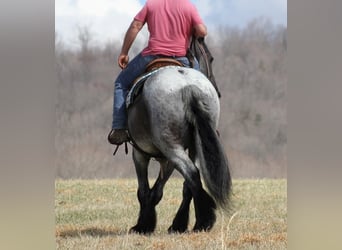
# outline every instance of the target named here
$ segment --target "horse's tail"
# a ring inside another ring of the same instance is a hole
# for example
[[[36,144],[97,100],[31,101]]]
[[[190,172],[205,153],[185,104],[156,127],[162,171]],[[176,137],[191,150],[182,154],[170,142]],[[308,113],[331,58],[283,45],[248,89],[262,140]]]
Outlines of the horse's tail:
[[[192,85],[184,88],[182,94],[185,105],[186,118],[189,123],[194,129],[194,140],[196,152],[196,156],[200,162],[200,168],[205,183],[209,192],[219,205],[223,207],[228,203],[231,191],[231,178],[228,164],[228,160],[225,154],[224,149],[219,140],[216,130],[212,125],[212,116],[208,108],[208,97],[204,95],[198,87]]]

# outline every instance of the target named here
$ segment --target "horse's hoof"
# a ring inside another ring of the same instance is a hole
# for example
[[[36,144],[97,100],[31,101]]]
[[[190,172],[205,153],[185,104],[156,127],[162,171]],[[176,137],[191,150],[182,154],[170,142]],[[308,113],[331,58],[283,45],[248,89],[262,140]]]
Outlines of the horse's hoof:
[[[203,232],[201,231],[207,232],[211,230],[213,226],[214,223],[210,222],[208,223],[202,224],[198,224],[196,223],[193,229],[193,232]]]
[[[192,231],[195,233],[202,232],[209,232],[210,231],[212,227],[194,227]]]
[[[183,233],[185,233],[187,230],[186,226],[185,228],[181,228],[181,227],[178,228],[171,226],[168,228],[168,233],[171,234],[180,233],[178,234]]]
[[[129,233],[142,234],[147,235],[152,233],[153,232],[153,228],[152,230],[147,228],[143,228],[137,225],[133,227],[129,230]]]

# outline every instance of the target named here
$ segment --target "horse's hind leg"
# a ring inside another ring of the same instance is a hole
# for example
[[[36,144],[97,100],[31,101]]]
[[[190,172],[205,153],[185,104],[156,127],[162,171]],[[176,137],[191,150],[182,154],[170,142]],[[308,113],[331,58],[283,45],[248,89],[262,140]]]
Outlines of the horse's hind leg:
[[[161,199],[163,194],[163,188],[166,182],[172,173],[174,167],[170,165],[165,161],[161,162],[161,171],[152,189],[150,189],[148,179],[148,172],[147,170],[150,157],[134,149],[133,155],[136,171],[138,179],[138,198],[140,205],[140,209],[138,221],[136,225],[131,228],[130,232],[142,233],[145,234],[153,232],[155,228],[157,219],[155,207]]]
[[[175,168],[182,174],[185,179],[185,184],[190,190],[194,201],[196,221],[195,225],[193,229],[195,231],[210,230],[216,221],[216,217],[215,213],[216,205],[214,201],[203,188],[201,183],[199,171],[194,164],[182,149],[173,152],[170,156],[170,160],[175,164]]]
[[[176,215],[171,226],[169,227],[168,232],[170,233],[174,233],[174,232],[178,233],[182,233],[186,231],[188,226],[189,218],[189,214],[190,204],[192,197],[191,191],[189,187],[187,185],[185,181],[183,184],[183,199],[179,209],[178,210]]]
[[[183,193],[182,191],[183,199],[179,209],[178,210],[171,226],[169,227],[168,232],[171,233],[182,233],[186,231],[188,226],[189,220],[189,215],[190,205],[192,198],[192,194],[190,189],[186,183],[184,180],[183,187]],[[189,156],[192,162],[195,163],[196,159],[196,149],[194,145],[190,145],[188,151],[189,149]]]

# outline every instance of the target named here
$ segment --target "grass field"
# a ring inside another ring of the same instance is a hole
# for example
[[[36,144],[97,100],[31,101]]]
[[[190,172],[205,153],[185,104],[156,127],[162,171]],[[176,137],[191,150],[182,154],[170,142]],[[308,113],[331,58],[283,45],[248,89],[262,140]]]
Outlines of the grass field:
[[[233,180],[233,194],[232,198],[233,206],[230,212],[217,211],[217,221],[213,229],[209,232],[177,234],[168,234],[167,229],[170,225],[181,201],[182,179],[174,178],[166,184],[163,198],[157,207],[158,221],[155,233],[149,236],[128,234],[129,228],[136,224],[139,208],[136,196],[137,181],[133,179],[89,180],[56,180],[55,187],[56,241],[57,249],[155,249],[274,249],[287,249],[287,180]],[[191,211],[189,229],[194,225],[194,212],[192,207]]]

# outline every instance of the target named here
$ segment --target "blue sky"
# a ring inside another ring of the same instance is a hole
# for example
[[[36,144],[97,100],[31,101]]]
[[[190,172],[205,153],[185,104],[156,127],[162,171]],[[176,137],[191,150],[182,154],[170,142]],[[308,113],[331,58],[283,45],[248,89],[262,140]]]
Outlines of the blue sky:
[[[121,41],[125,32],[133,17],[141,8],[146,0],[55,0],[55,29],[59,37],[68,45],[72,46],[77,44],[77,26],[83,27],[87,26],[95,37],[93,42],[100,43],[104,43],[108,41]],[[209,32],[214,31],[216,27],[225,25],[243,27],[255,18],[262,17],[269,19],[272,23],[287,26],[287,0],[191,0],[196,6],[205,23],[208,27]],[[146,31],[142,31],[140,35],[139,39],[146,40],[148,35]]]
[[[211,26],[224,25],[237,26],[242,27],[244,26],[253,19],[260,17],[264,17],[272,21],[275,25],[281,24],[287,26],[287,0],[211,0],[191,0],[197,7],[199,11],[202,15],[206,23]]]

